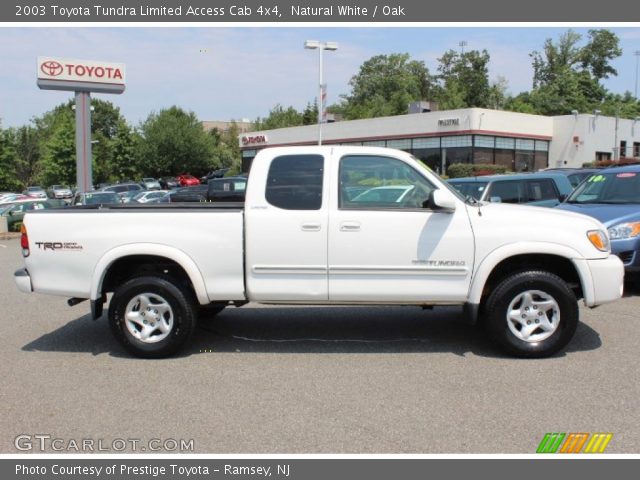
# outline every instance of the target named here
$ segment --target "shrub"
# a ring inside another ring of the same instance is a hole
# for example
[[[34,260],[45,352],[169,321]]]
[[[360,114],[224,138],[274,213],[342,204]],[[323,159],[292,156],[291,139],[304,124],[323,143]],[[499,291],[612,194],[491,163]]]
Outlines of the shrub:
[[[449,166],[447,173],[450,178],[457,178],[474,176],[478,176],[498,174],[502,174],[507,172],[507,168],[501,165],[457,163]]]

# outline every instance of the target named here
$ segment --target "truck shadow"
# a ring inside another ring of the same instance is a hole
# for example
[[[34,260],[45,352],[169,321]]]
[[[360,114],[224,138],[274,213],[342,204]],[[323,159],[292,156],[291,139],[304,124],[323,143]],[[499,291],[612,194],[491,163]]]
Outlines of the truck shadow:
[[[484,357],[507,358],[487,338],[480,327],[464,324],[460,308],[441,307],[428,312],[416,307],[279,307],[255,308],[250,307],[229,308],[213,318],[201,317],[196,334],[177,357],[208,353],[312,353],[335,354],[406,353],[450,353],[460,356],[471,354]],[[105,317],[94,322],[86,315],[25,345],[23,351],[71,352],[84,352],[96,355],[107,353],[115,357],[129,357],[112,336]],[[602,346],[599,334],[586,324],[580,323],[574,339],[560,356],[573,352],[593,350]]]

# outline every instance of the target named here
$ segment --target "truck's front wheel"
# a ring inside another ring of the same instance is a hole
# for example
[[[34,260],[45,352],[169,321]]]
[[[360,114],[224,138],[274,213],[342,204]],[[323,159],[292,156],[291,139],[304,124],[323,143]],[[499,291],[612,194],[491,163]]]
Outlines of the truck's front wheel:
[[[115,291],[109,307],[109,322],[115,336],[128,352],[138,357],[151,358],[160,358],[169,356],[174,353],[189,339],[195,327],[197,316],[192,297],[186,288],[169,278],[145,276],[131,279],[123,284]]]
[[[503,349],[515,356],[533,358],[547,357],[564,348],[574,335],[578,321],[578,305],[573,291],[561,278],[549,272],[541,271],[524,271],[510,276],[501,281],[488,297],[484,308],[486,326],[490,335]]]

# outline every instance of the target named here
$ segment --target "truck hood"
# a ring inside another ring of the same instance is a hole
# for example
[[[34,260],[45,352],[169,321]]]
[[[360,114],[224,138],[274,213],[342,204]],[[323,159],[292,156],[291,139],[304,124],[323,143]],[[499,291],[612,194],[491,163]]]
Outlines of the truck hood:
[[[555,208],[566,211],[575,212],[593,217],[597,219],[607,227],[629,221],[636,221],[640,220],[640,205],[636,204],[619,204],[615,205],[609,204],[572,204],[564,203]]]
[[[510,245],[529,245],[525,248],[545,252],[568,247],[574,251],[576,258],[605,258],[609,253],[597,250],[588,239],[587,232],[594,230],[606,231],[605,226],[596,219],[582,214],[550,208],[498,203],[490,203],[477,206],[468,206],[469,217],[477,240],[476,244],[479,256],[487,255],[492,251]]]
[[[542,207],[527,205],[496,203],[483,203],[480,208],[483,214],[488,213],[492,215],[500,215],[506,218],[513,218],[518,221],[523,221],[527,223],[538,222],[542,225],[549,226],[553,226],[560,229],[569,228],[573,229],[578,227],[603,229],[603,225],[599,220],[588,214],[577,211],[570,211],[562,209]]]

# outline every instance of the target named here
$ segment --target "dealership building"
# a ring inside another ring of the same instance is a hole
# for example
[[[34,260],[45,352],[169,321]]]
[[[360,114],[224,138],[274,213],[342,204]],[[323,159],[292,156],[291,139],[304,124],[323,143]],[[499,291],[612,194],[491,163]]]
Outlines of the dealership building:
[[[599,111],[589,114],[574,114],[551,117],[496,110],[473,108],[443,111],[429,111],[425,108],[417,108],[418,113],[387,117],[326,123],[322,125],[322,143],[326,145],[356,145],[390,147],[409,152],[442,174],[451,163],[501,164],[513,171],[533,171],[549,167],[579,167],[588,162],[629,157],[640,157],[640,117],[633,120],[602,116]],[[239,137],[244,171],[248,171],[257,151],[266,147],[296,145],[313,145],[318,143],[318,125],[305,126],[241,133]]]

